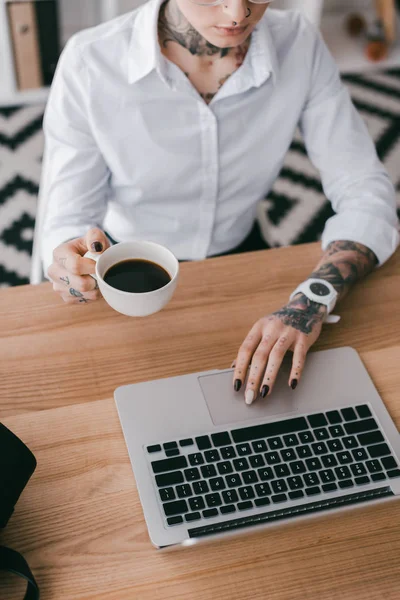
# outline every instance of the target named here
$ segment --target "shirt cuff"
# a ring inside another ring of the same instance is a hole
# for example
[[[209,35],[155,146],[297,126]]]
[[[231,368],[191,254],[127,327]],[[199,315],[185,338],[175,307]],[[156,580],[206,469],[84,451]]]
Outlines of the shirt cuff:
[[[322,248],[325,251],[330,243],[342,240],[347,241],[351,241],[362,244],[374,252],[378,260],[378,267],[384,264],[396,250],[399,245],[400,241],[399,229],[380,218],[361,211],[353,211],[344,211],[332,217],[327,221],[321,238]]]
[[[47,279],[49,279],[48,273],[48,269],[53,262],[53,252],[56,247],[65,242],[85,235],[87,231],[94,227],[98,227],[98,225],[91,223],[91,224],[75,226],[67,226],[53,230],[43,236],[41,247],[41,255],[44,274]]]

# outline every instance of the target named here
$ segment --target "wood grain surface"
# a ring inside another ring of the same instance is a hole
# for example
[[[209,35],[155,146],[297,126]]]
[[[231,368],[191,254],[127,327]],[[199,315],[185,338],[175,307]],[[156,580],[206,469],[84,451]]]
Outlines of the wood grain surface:
[[[42,590],[41,600],[192,600],[334,600],[398,600],[400,596],[400,505],[397,501],[306,520],[228,540],[170,552],[156,551],[150,543],[113,397],[116,386],[196,371],[229,367],[245,334],[258,318],[282,306],[295,286],[309,275],[322,254],[318,243],[182,264],[179,286],[170,304],[158,314],[136,319],[117,314],[103,301],[86,305],[66,306],[47,284],[0,290],[0,419],[34,452],[39,465],[19,500],[0,542],[24,553]],[[337,326],[325,326],[314,350],[350,345],[358,351],[396,425],[400,428],[400,310],[400,251],[382,267],[358,284],[335,310],[343,318]],[[12,576],[0,575],[0,600],[17,600],[23,597],[24,585]]]

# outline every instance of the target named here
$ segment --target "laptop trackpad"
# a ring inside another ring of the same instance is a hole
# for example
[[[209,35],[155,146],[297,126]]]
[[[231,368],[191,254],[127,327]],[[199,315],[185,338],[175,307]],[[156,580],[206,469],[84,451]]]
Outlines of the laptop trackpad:
[[[212,421],[216,425],[222,425],[260,418],[267,418],[288,413],[297,412],[298,406],[296,402],[296,396],[288,385],[288,380],[290,372],[290,365],[282,364],[272,395],[265,398],[258,396],[252,405],[246,405],[244,398],[245,385],[238,393],[234,391],[232,383],[233,374],[232,370],[225,372],[202,376],[198,378]]]

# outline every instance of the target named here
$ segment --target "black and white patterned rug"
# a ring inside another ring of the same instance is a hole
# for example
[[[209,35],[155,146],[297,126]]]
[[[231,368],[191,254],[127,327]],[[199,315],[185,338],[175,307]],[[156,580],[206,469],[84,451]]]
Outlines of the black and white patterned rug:
[[[0,108],[0,287],[29,283],[30,263],[43,149],[42,121],[44,105],[36,106]],[[299,244],[319,240],[326,220],[333,214],[330,203],[324,196],[318,172],[307,157],[302,139],[298,130],[280,174],[267,198],[259,203],[258,219],[267,247]],[[365,121],[376,146],[380,158],[385,165],[396,188],[400,217],[400,69],[382,72],[343,76],[343,81],[348,87],[353,100]]]

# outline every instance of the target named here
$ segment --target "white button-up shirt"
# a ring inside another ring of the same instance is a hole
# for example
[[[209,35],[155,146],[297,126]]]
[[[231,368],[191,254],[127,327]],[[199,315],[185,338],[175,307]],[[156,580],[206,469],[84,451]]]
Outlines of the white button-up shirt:
[[[335,239],[359,242],[373,250],[382,265],[395,250],[399,242],[394,188],[377,154],[366,127],[341,82],[338,70],[317,29],[299,12],[268,9],[252,34],[250,47],[242,65],[227,80],[207,106],[181,69],[162,55],[156,34],[160,0],[151,0],[141,7],[112,21],[76,34],[68,42],[59,61],[44,117],[45,147],[43,190],[46,206],[42,244],[45,273],[52,260],[52,250],[66,240],[83,235],[90,227],[99,226],[120,242],[135,239],[151,240],[168,246],[179,259],[196,260],[227,251],[241,243],[252,229],[258,201],[266,196],[275,182],[299,124],[310,159],[321,174],[324,192],[337,214],[328,220],[322,236],[322,249]]]

